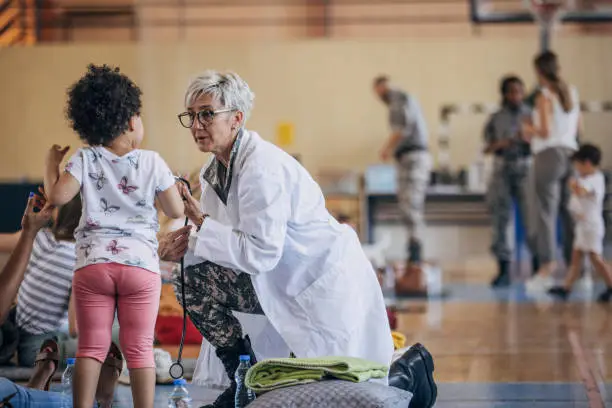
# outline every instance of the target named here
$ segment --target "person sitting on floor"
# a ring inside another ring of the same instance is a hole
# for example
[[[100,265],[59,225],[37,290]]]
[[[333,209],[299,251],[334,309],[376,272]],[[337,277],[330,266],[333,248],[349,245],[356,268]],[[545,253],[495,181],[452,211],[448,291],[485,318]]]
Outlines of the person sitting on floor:
[[[36,246],[36,242],[42,230],[52,222],[54,209],[47,204],[44,197],[32,193],[22,219],[22,229],[20,233],[14,236],[13,250],[6,264],[0,273],[0,325],[5,324],[13,305],[13,301],[20,287],[29,264],[32,252]],[[37,350],[35,368],[26,387],[20,386],[5,378],[0,378],[0,407],[7,406],[15,408],[35,406],[62,406],[67,408],[72,406],[72,400],[60,393],[48,392],[50,381],[58,367],[60,356],[57,340],[48,337]],[[102,370],[97,388],[96,395],[100,407],[110,406],[121,368],[122,360],[121,352],[114,346],[110,350]],[[6,242],[7,235],[3,236]]]
[[[62,340],[63,356],[70,348],[70,337],[76,337],[76,321],[72,306],[71,291],[72,279],[76,258],[73,234],[81,214],[81,199],[78,197],[54,211],[49,226],[44,225],[34,237],[31,250],[19,254],[24,257],[21,270],[22,278],[15,282],[12,291],[17,291],[17,303],[11,316],[18,329],[18,341],[17,359],[19,366],[33,367],[41,344],[45,339],[55,336]],[[3,234],[4,243],[12,241],[12,245],[6,245],[2,248],[10,252],[16,250],[17,245],[25,231],[23,230],[13,234]],[[7,294],[5,301],[13,300],[16,296]],[[69,316],[69,329],[66,333],[65,324]]]

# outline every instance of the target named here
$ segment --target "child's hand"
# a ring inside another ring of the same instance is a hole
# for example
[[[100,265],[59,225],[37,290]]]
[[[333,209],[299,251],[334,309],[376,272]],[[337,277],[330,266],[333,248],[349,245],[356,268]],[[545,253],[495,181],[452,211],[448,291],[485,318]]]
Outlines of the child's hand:
[[[54,144],[49,150],[46,157],[46,164],[48,168],[58,168],[64,158],[66,154],[70,148],[70,146],[62,147],[56,144]]]

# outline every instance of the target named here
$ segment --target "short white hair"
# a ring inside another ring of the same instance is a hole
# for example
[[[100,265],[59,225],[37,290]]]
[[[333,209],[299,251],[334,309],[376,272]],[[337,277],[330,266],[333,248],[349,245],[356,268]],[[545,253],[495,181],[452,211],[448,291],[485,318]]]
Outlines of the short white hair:
[[[196,99],[203,95],[208,95],[222,104],[224,108],[228,108],[235,109],[243,113],[242,127],[250,115],[253,105],[255,95],[250,89],[247,83],[237,74],[233,72],[221,72],[213,70],[207,70],[191,80],[185,95],[185,106],[189,106]]]

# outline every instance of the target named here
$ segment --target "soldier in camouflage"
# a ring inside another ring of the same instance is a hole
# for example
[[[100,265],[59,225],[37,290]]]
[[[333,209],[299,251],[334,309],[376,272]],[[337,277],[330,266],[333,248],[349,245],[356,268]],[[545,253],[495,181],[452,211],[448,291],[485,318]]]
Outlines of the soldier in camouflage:
[[[527,226],[526,187],[526,180],[530,164],[530,146],[521,140],[520,134],[521,124],[524,119],[530,115],[530,109],[523,103],[524,95],[524,86],[520,78],[513,76],[507,76],[501,80],[500,90],[502,95],[502,107],[490,117],[485,127],[484,133],[485,145],[484,153],[494,155],[493,173],[488,187],[487,202],[492,215],[492,241],[491,250],[498,262],[498,273],[492,282],[493,287],[506,286],[510,283],[510,276],[509,269],[512,253],[508,242],[507,231],[511,217],[514,199],[517,202],[524,226]]]

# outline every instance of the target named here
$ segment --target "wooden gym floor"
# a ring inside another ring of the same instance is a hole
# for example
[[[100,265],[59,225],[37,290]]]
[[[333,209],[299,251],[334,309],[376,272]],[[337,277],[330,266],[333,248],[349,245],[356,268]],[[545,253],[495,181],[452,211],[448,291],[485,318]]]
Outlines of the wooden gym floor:
[[[446,299],[438,301],[399,301],[398,329],[406,335],[410,343],[421,342],[429,348],[435,360],[435,378],[441,387],[436,408],[477,408],[494,407],[518,408],[535,407],[597,407],[612,406],[612,306],[596,304],[593,299],[604,287],[596,282],[593,289],[578,285],[568,303],[555,302],[546,295],[530,298],[525,292],[523,283],[519,282],[504,290],[491,290],[487,284],[496,266],[490,263],[487,267],[456,268],[445,275],[452,278],[447,286],[450,293]]]
[[[463,265],[444,266],[445,285],[449,292],[447,298],[429,301],[393,299],[399,308],[398,329],[406,335],[409,343],[421,342],[429,348],[435,359],[435,377],[439,385],[437,408],[488,408],[494,407],[515,408],[546,408],[599,407],[612,406],[612,306],[595,304],[592,299],[602,288],[599,282],[592,291],[578,287],[567,304],[555,302],[545,295],[534,299],[526,295],[523,284],[519,282],[505,290],[492,290],[487,285],[496,267],[490,260],[466,261]],[[213,399],[216,392],[190,386],[195,408]],[[122,386],[117,392],[117,406],[131,406],[130,389]],[[156,407],[166,406],[170,386],[157,386]]]

